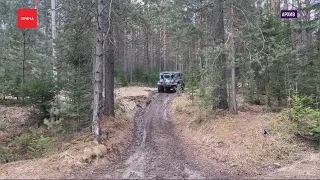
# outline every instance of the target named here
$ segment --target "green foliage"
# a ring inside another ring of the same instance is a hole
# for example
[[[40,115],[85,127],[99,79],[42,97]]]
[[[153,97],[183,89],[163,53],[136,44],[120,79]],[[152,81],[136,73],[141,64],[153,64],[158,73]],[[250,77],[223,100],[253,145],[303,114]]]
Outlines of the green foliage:
[[[17,14],[16,12],[18,8],[25,8],[31,6],[25,1],[1,1],[0,17],[1,21],[0,30],[0,91],[1,95],[19,97],[23,96],[21,91],[22,79],[22,69],[23,71],[22,63],[25,57],[24,66],[25,82],[32,78],[36,74],[40,72],[47,72],[51,65],[51,59],[47,57],[48,43],[49,38],[43,34],[40,30],[45,25],[41,22],[38,29],[17,29]],[[42,13],[38,15],[42,18]],[[23,33],[25,33],[25,37],[24,39]],[[24,49],[24,44],[25,46],[25,52]]]
[[[31,104],[36,106],[44,116],[47,116],[49,111],[51,107],[51,102],[53,101],[55,94],[55,86],[53,78],[43,75],[39,75],[41,76],[35,77],[32,79],[22,87],[22,91],[25,96],[29,98],[27,99]]]
[[[197,89],[199,85],[199,83],[201,79],[201,75],[200,71],[199,64],[196,60],[191,60],[188,67],[189,67],[187,72],[186,73],[185,78],[187,79],[184,79],[188,82],[186,86],[191,89]]]
[[[135,67],[133,71],[133,77],[136,83],[137,82],[145,82],[146,79],[145,78],[146,74],[145,76],[145,69],[141,66],[137,67]]]
[[[59,87],[55,101],[51,103],[50,112],[50,118],[47,118],[46,123],[60,129],[64,133],[73,133],[89,126],[90,122],[91,108],[91,90],[92,50],[92,35],[89,27],[91,25],[86,17],[90,17],[90,13],[91,3],[84,0],[77,0],[76,2],[71,0],[62,0],[58,2],[62,4],[64,8],[61,8],[60,12],[64,14],[64,18],[60,18],[59,21],[62,22],[57,31],[58,35],[56,41],[58,67],[58,79]],[[50,1],[47,5],[50,7]]]
[[[12,161],[14,158],[14,157],[13,153],[11,149],[7,147],[0,146],[0,163],[4,163]]]
[[[40,76],[38,77],[36,77],[29,81],[23,88],[26,95],[28,97],[32,104],[39,105],[47,104],[54,99],[55,91],[54,92],[55,87],[54,82],[52,77]]]
[[[314,97],[296,93],[293,95],[292,102],[292,108],[290,108],[288,113],[292,120],[294,120],[298,125],[298,133],[311,139],[320,141],[320,110],[318,109],[314,109]]]
[[[128,84],[128,82],[125,76],[125,73],[123,69],[121,68],[116,68],[115,71],[115,79],[117,80],[115,80],[117,84],[121,84],[123,86],[127,86]]]
[[[189,67],[185,75],[185,81],[189,83],[186,83],[186,87],[190,90],[191,94],[191,98],[193,103],[195,92],[195,90],[199,88],[199,83],[201,79],[200,69],[199,65],[196,60],[190,60],[189,64],[188,68]]]
[[[148,70],[147,70],[141,66],[137,66],[139,67],[134,68],[133,75],[134,84],[138,84],[150,86],[155,86],[156,82],[158,81],[159,75],[160,72],[155,68],[151,68]]]
[[[149,70],[148,77],[148,81],[150,85],[155,85],[159,79],[159,73],[160,73],[158,69],[156,68],[152,68]]]
[[[15,159],[37,158],[42,156],[45,151],[45,150],[52,142],[52,136],[50,132],[46,130],[42,129],[36,129],[38,130],[33,130],[29,132],[15,138],[9,145],[9,146],[13,148],[10,149],[14,149],[14,153]]]

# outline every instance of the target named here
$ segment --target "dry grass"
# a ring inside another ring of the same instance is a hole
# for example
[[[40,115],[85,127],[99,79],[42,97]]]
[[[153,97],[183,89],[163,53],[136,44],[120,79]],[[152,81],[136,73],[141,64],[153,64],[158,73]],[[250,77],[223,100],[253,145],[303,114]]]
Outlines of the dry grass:
[[[319,179],[320,171],[320,153],[312,153],[304,158],[300,161],[298,161],[288,166],[281,168],[277,171],[273,173],[267,175],[262,178],[267,179],[315,179]]]
[[[132,96],[148,96],[150,91],[156,90],[154,89],[156,88],[142,87],[135,86],[131,86],[129,87],[125,87],[119,88],[115,90],[117,99],[119,96],[120,98]]]
[[[88,163],[98,163],[99,159],[94,159],[102,154],[104,156],[103,161],[113,161],[117,158],[119,154],[126,150],[130,144],[132,135],[133,119],[135,111],[136,101],[137,98],[125,98],[135,96],[140,97],[148,95],[152,89],[143,87],[124,87],[116,90],[117,94],[117,100],[118,106],[116,110],[117,118],[107,118],[102,121],[101,127],[103,142],[102,144],[106,147],[106,151],[98,147],[92,140],[91,134],[89,132],[76,135],[75,136],[72,141],[56,144],[62,146],[59,149],[63,152],[50,155],[44,158],[31,160],[19,161],[0,165],[0,179],[13,179],[22,178],[26,179],[51,178],[61,178],[65,177],[75,169],[85,167],[89,165]],[[17,112],[8,117],[18,119],[13,115],[15,114],[24,113],[24,110],[10,109],[13,111]],[[0,137],[5,135],[0,131]],[[144,103],[142,101],[138,103]]]
[[[106,148],[106,151],[97,146],[92,140],[91,135],[88,133],[77,136],[74,140],[68,143],[64,143],[62,148],[63,152],[44,158],[32,160],[21,161],[5,164],[0,167],[0,179],[33,178],[31,179],[46,178],[61,178],[65,176],[75,168],[81,168],[86,166],[90,163],[98,161],[97,156],[105,156],[105,161],[112,161],[116,156],[128,147],[131,139],[131,135],[132,125],[126,121],[121,120],[109,119],[102,122],[102,133],[105,138],[103,144]],[[89,148],[91,152],[87,151]]]
[[[15,105],[9,105],[11,106],[5,105],[1,105],[0,103],[0,131],[9,132],[11,132],[17,128],[25,124],[27,119],[30,114],[30,108],[26,107],[19,107]]]
[[[255,111],[239,112],[238,116],[226,112],[222,113],[217,113],[207,109],[201,109],[192,105],[190,99],[189,101],[186,94],[175,99],[172,105],[173,113],[173,120],[175,125],[189,143],[194,144],[203,149],[202,154],[208,158],[219,163],[223,162],[231,166],[236,166],[244,172],[248,169],[248,172],[253,172],[250,168],[254,168],[276,164],[284,165],[292,162],[300,157],[301,149],[305,150],[306,144],[298,141],[293,133],[295,126],[290,121],[279,118],[279,114],[273,113],[265,113],[259,112],[257,107],[249,107],[255,109]],[[267,135],[264,135],[264,130],[267,130]]]

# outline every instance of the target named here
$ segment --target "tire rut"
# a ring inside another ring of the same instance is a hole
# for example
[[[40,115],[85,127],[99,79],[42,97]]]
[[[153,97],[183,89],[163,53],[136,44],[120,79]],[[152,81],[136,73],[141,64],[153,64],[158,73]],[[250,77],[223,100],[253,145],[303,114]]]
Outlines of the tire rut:
[[[175,96],[175,94],[162,93],[155,95],[153,100],[148,107],[139,112],[135,122],[134,135],[135,133],[135,142],[134,153],[125,161],[126,166],[121,178],[127,179],[130,178],[162,178],[169,179],[173,178],[176,179],[186,178],[199,179],[204,178],[203,174],[193,168],[186,159],[180,138],[175,134],[174,129],[169,116],[169,106],[171,101]]]
[[[171,179],[203,179],[208,177],[198,165],[190,154],[185,151],[186,147],[180,137],[176,134],[172,123],[170,120],[170,103],[177,94],[169,93],[156,93],[152,98],[151,102],[145,107],[139,108],[136,114],[133,131],[133,140],[131,146],[126,153],[122,155],[120,161],[104,166],[103,163],[91,170],[77,175],[79,177],[93,178],[96,179],[106,178],[115,179],[148,179],[152,178]]]

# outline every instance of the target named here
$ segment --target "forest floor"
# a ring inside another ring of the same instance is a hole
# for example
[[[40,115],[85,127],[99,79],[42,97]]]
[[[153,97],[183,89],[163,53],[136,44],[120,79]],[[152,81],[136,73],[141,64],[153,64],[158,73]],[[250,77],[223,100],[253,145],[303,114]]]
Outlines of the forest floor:
[[[226,112],[215,113],[206,109],[201,109],[192,103],[187,94],[179,95],[175,93],[157,93],[153,88],[129,87],[116,90],[116,95],[123,109],[123,114],[135,114],[134,121],[106,121],[102,128],[103,133],[109,136],[104,143],[108,151],[104,158],[94,160],[90,163],[83,162],[81,158],[86,147],[93,146],[88,135],[78,139],[68,145],[67,151],[44,158],[17,162],[0,165],[0,178],[87,178],[110,178],[114,179],[123,178],[162,178],[167,179],[171,178],[178,179],[184,178],[195,179],[220,178],[300,178],[320,178],[320,158],[317,146],[306,142],[294,136],[292,130],[294,125],[280,117],[282,114],[265,112],[261,106],[247,106],[241,105],[239,115],[233,115]],[[263,134],[266,129],[267,135]]]
[[[61,178],[77,169],[82,169],[93,165],[101,159],[98,159],[91,164],[84,161],[87,152],[86,149],[89,148],[96,147],[91,138],[90,132],[83,132],[74,135],[71,141],[60,142],[53,146],[59,146],[60,151],[50,152],[42,158],[38,158],[29,160],[23,160],[2,164],[0,162],[0,179],[22,179]],[[116,88],[116,106],[118,116],[116,120],[112,119],[104,119],[101,125],[102,127],[102,134],[105,138],[103,143],[107,148],[107,152],[103,158],[104,162],[114,162],[130,145],[133,129],[133,121],[137,107],[141,107],[145,106],[150,98],[148,95],[155,89],[144,87]],[[28,130],[28,121],[30,121],[30,107],[23,107],[11,102],[0,103],[0,124],[2,128],[0,130],[0,142],[9,141],[16,136],[24,135],[22,134]]]
[[[173,101],[172,108],[172,120],[177,132],[181,135],[183,142],[197,154],[211,163],[211,167],[218,167],[214,170],[228,177],[263,179],[318,179],[320,176],[320,156],[318,144],[308,142],[294,135],[295,124],[283,117],[282,113],[276,113],[268,112],[267,107],[263,106],[253,105],[246,104],[242,98],[238,95],[238,102],[240,111],[238,115],[231,114],[223,111],[218,113],[213,112],[209,109],[200,109],[197,105],[193,104],[188,95],[184,94]],[[268,134],[263,134],[265,130]]]
[[[129,149],[116,161],[110,164],[102,161],[89,168],[74,172],[72,178],[122,178],[126,179],[149,178],[179,179],[183,178],[190,179],[227,178],[309,178],[318,178],[320,174],[319,154],[316,146],[295,137],[292,130],[294,125],[278,116],[282,114],[265,112],[263,106],[243,106],[239,109],[247,109],[237,115],[232,115],[227,112],[222,112],[215,114],[209,110],[201,110],[188,99],[187,95],[180,95],[172,93],[158,93],[153,96],[150,105],[139,111],[135,120],[132,143]],[[266,129],[267,135],[263,134]]]

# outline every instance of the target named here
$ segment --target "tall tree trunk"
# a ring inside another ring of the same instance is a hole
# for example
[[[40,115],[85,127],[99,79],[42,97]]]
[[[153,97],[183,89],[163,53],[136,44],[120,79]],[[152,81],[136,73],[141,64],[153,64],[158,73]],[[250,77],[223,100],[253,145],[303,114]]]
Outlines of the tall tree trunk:
[[[56,46],[55,42],[56,38],[56,4],[56,0],[51,0],[51,22],[52,38],[52,48],[53,68],[53,75],[55,82],[56,84],[58,80],[57,68],[56,55]]]
[[[231,48],[230,46],[231,53],[232,69],[231,75],[232,77],[232,84],[231,82],[232,90],[232,107],[233,113],[237,114],[238,113],[237,110],[236,92],[236,80],[235,63],[235,53],[234,36],[234,9],[235,8],[231,7]]]
[[[289,9],[288,4],[288,0],[284,0],[284,9],[287,10]]]
[[[176,49],[175,62],[175,70],[178,71],[178,66],[179,52],[178,54],[179,47],[179,43],[176,43]]]
[[[25,70],[26,54],[26,39],[25,35],[26,37],[26,33],[27,32],[23,31],[23,55],[22,70],[22,77],[21,84],[24,85],[25,81]],[[24,93],[22,88],[22,95],[21,93],[22,99],[23,101],[24,99]]]
[[[133,29],[130,29],[130,83],[134,82],[133,81],[133,69],[135,57],[134,55],[135,53],[133,46],[134,47],[133,45],[134,41],[134,34]]]
[[[111,14],[112,0],[107,0],[107,7],[104,12],[106,21],[106,35],[104,43],[105,43],[105,48],[106,48],[104,52],[105,53],[106,63],[105,86],[106,84],[105,91],[105,110],[104,114],[107,116],[111,116],[113,117],[115,116],[114,107],[114,39],[113,26],[111,23]]]
[[[220,109],[228,109],[228,103],[227,84],[227,75],[226,58],[226,54],[223,52],[221,52],[218,58],[217,66],[219,69],[219,74],[218,83],[219,87],[214,93],[214,97],[218,96],[219,101],[217,107]],[[217,28],[215,32],[215,40],[217,45],[223,46],[225,42],[224,18],[224,13],[223,6],[224,0],[218,0],[217,7],[218,17]]]
[[[156,65],[159,69],[157,70],[161,71],[163,69],[162,62],[162,46],[161,48],[162,40],[162,35],[161,31],[162,33],[161,29],[157,34],[156,39],[157,37],[157,44],[155,45],[156,55]]]
[[[201,76],[201,80],[200,95],[203,96],[206,92],[205,82],[204,71],[204,56],[202,51],[203,51],[204,44],[204,40],[203,36],[205,35],[201,34],[200,34],[199,38],[199,42],[198,47],[199,47],[198,51],[200,59],[200,63],[199,64]],[[200,26],[205,23],[204,18],[202,13],[200,13],[199,18],[199,24]],[[201,0],[200,1],[200,6],[204,5],[203,4],[203,1]]]
[[[166,57],[167,53],[167,33],[165,28],[163,31],[163,70],[167,70],[167,55]]]
[[[280,0],[271,0],[271,4],[270,2],[271,6],[271,12],[274,16],[275,15],[279,14],[280,6]]]
[[[309,52],[312,52],[312,30],[308,29],[306,29],[306,55],[307,63],[309,63],[310,62],[312,58],[312,54]],[[307,8],[310,8],[310,0],[305,0],[306,12],[306,22],[310,22],[311,20],[311,14],[310,9]]]
[[[125,79],[126,84],[128,81],[128,64],[129,60],[128,45],[129,44],[127,36],[127,28],[124,28],[123,41],[123,46],[124,44],[123,49],[124,49],[123,54],[124,57],[123,62],[124,73]]]
[[[144,67],[146,71],[145,72],[147,78],[149,77],[148,75],[150,67],[149,52],[149,29],[147,24],[145,24],[144,27],[144,36],[145,34],[144,41],[144,46],[143,44],[144,52]],[[149,81],[149,79],[146,80]]]
[[[102,67],[103,68],[102,79],[102,95],[103,93],[102,100],[102,108],[101,106],[103,114],[105,115],[106,109],[107,98],[106,97],[106,83],[107,79],[106,81],[107,75],[107,67],[106,63],[107,65],[106,55],[108,54],[104,53],[103,54],[103,63]],[[107,49],[106,48],[105,45],[106,45],[105,41],[104,39],[103,50]]]
[[[102,117],[102,108],[101,110],[102,104],[102,84],[103,77],[102,79],[103,71],[103,46],[104,42],[103,33],[104,32],[103,28],[103,19],[102,12],[104,8],[104,1],[102,0],[98,0],[96,1],[97,5],[96,8],[97,15],[96,13],[94,22],[95,28],[94,38],[95,52],[95,56],[93,60],[94,61],[93,65],[93,104],[92,125],[92,129],[94,141],[99,142],[101,133],[100,124]]]

